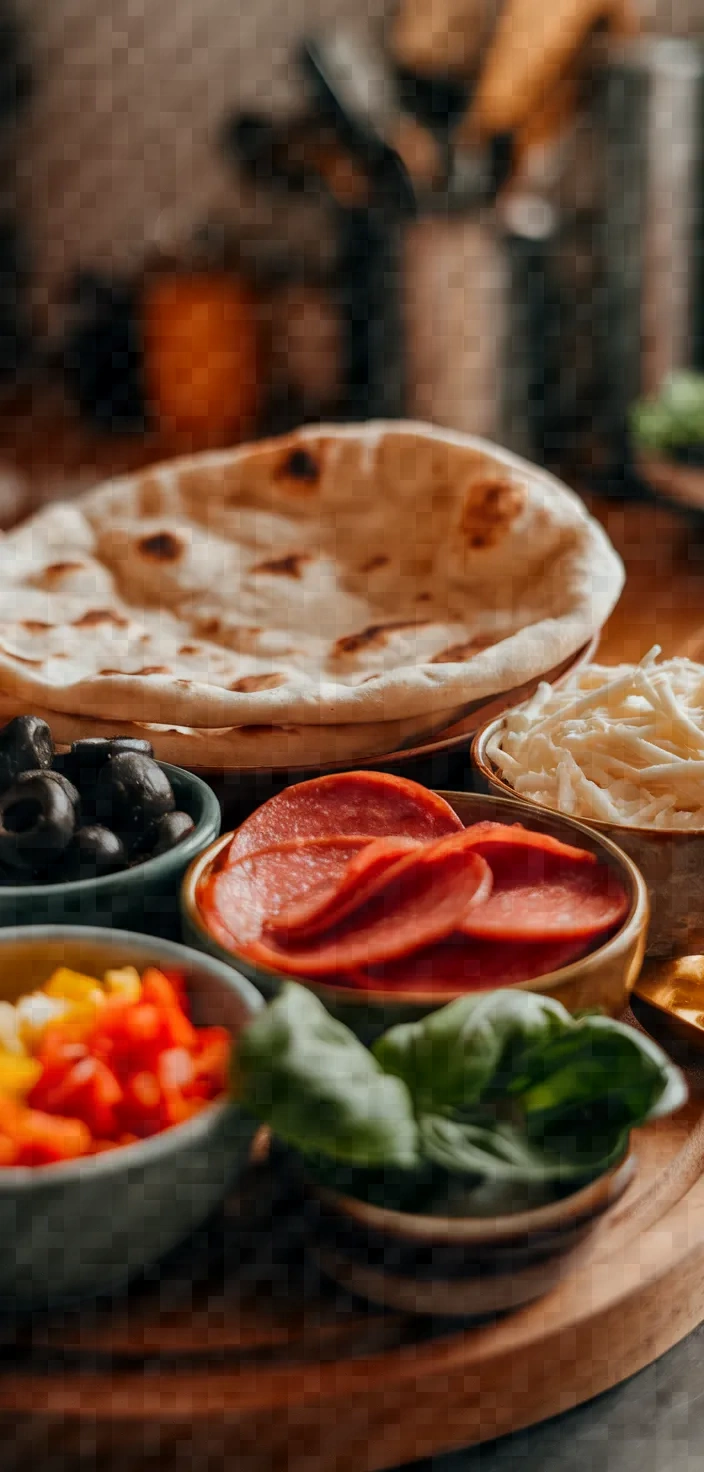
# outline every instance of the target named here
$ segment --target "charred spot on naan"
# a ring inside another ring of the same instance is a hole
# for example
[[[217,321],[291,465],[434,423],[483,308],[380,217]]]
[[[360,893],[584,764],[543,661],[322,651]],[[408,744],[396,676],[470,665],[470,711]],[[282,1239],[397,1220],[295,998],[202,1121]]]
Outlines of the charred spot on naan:
[[[84,571],[86,566],[83,562],[71,561],[62,561],[47,565],[32,580],[37,586],[51,588],[73,574]]]
[[[73,621],[72,627],[81,628],[87,628],[96,627],[108,623],[114,626],[123,628],[128,627],[129,620],[116,612],[108,609],[97,609],[88,611]]]
[[[425,625],[414,620],[404,620],[368,626],[358,633],[342,637],[335,642],[331,651],[333,660],[348,658],[373,650],[383,649],[394,633],[417,629]]]
[[[165,530],[152,533],[140,539],[137,545],[138,552],[146,559],[159,563],[172,563],[180,560],[184,554],[185,546],[182,540],[171,532]]]
[[[444,649],[432,657],[430,663],[436,664],[447,663],[463,663],[485,650],[494,646],[497,641],[493,634],[480,635],[480,634],[462,643],[455,644]]]
[[[483,550],[494,546],[501,541],[524,510],[526,497],[524,489],[507,476],[486,474],[471,483],[466,493],[460,523],[460,533],[467,546],[473,550]]]
[[[360,567],[359,571],[364,574],[368,574],[381,569],[389,564],[390,558],[384,554],[379,554],[372,557],[368,560]]]
[[[223,620],[218,617],[209,617],[199,622],[199,632],[205,637],[215,637],[221,632],[223,625]]]
[[[38,634],[50,630],[54,625],[40,620],[22,620],[20,626],[26,631],[33,634]]]
[[[286,683],[286,676],[276,672],[256,674],[244,676],[229,685],[228,689],[234,692],[245,693],[254,693],[265,690],[276,688]]]
[[[306,447],[299,446],[288,451],[274,470],[274,479],[279,480],[287,480],[308,485],[314,485],[318,483],[322,469],[319,457]]]
[[[252,575],[269,574],[267,575],[290,577],[299,581],[302,577],[302,570],[305,564],[312,560],[310,553],[292,553],[280,558],[267,560],[254,565],[250,570]]]

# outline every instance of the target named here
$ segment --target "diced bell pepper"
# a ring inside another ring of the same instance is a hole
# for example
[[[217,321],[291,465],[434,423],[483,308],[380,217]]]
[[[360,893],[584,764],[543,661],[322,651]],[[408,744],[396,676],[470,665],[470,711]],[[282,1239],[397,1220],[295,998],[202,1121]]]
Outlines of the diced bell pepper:
[[[36,1084],[42,1073],[42,1066],[36,1059],[29,1056],[0,1051],[0,1093],[10,1095],[14,1097],[24,1097]]]
[[[26,1052],[20,1036],[17,1010],[14,1005],[6,1001],[0,1001],[0,1048],[9,1053],[21,1056]]]
[[[104,977],[104,985],[108,996],[126,1002],[136,1002],[140,1000],[142,987],[140,975],[134,966],[126,966],[118,969],[108,970]]]
[[[83,1004],[88,1003],[99,1007],[105,1000],[105,993],[99,980],[93,977],[89,977],[65,967],[61,967],[56,970],[42,989],[47,996],[59,998]]]

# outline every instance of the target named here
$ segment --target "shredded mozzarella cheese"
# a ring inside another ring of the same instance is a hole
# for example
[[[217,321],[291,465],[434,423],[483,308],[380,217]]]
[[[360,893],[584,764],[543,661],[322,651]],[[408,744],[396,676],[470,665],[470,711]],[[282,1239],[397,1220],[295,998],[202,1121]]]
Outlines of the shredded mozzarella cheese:
[[[508,713],[501,728],[487,745],[487,756],[502,777],[523,797],[581,818],[659,829],[704,828],[704,666],[680,657],[657,663],[660,651],[656,645],[636,666],[588,666],[558,690],[543,682],[531,700]]]

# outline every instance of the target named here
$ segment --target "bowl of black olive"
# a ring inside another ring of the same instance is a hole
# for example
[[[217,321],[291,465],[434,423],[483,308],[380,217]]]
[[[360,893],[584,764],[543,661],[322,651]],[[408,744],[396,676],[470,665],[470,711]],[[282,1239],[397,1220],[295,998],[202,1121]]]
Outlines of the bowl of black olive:
[[[186,770],[156,761],[149,741],[130,737],[90,738],[75,742],[69,750],[56,750],[48,723],[34,715],[20,715],[0,729],[0,925],[71,923],[139,928],[166,935],[178,934],[178,896],[181,879],[192,859],[219,835],[221,818],[217,797],[203,781]]]

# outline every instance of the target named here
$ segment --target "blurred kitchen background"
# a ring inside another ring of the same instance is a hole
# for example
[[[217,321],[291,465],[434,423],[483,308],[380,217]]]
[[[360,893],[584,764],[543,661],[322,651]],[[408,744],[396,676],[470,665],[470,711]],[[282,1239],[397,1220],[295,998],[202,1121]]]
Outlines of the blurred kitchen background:
[[[0,383],[0,448],[7,464],[59,460],[66,478],[172,451],[224,444],[322,417],[413,416],[488,436],[571,475],[631,494],[656,487],[662,460],[633,441],[633,405],[659,394],[675,375],[704,369],[704,4],[699,0],[371,0],[363,16],[354,0],[158,0],[0,0]],[[702,482],[698,454],[690,444],[666,457]]]

